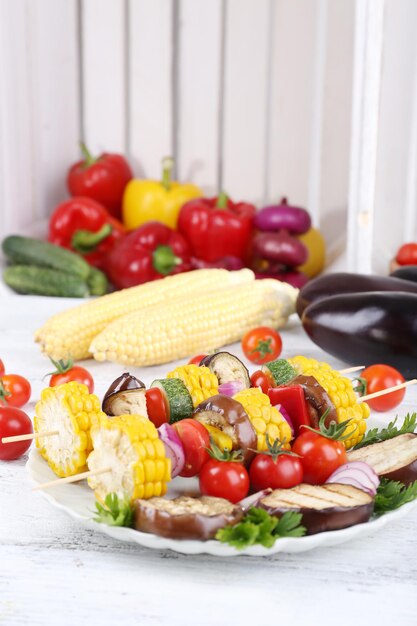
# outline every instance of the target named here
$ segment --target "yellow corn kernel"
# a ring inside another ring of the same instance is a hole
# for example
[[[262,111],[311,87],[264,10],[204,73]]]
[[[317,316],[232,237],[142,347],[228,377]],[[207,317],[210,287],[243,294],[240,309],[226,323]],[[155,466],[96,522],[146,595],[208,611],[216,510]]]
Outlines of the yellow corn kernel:
[[[194,408],[203,401],[217,394],[218,392],[218,379],[208,368],[203,366],[201,367],[194,364],[190,364],[178,367],[167,374],[167,378],[178,378],[184,383],[191,396],[193,403]]]

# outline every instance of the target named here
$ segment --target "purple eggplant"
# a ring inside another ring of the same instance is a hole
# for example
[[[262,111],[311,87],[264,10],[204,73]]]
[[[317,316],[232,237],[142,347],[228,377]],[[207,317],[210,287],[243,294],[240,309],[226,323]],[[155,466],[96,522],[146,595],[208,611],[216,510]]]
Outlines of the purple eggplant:
[[[257,256],[291,267],[296,267],[306,262],[308,255],[307,247],[300,241],[291,235],[286,231],[282,231],[278,233],[259,233],[254,237],[253,244],[253,250]]]
[[[397,278],[417,283],[417,265],[409,265],[405,266],[401,266],[390,274],[391,277]]]
[[[287,230],[295,234],[302,234],[308,231],[311,227],[311,217],[305,209],[289,205],[284,197],[278,205],[272,205],[264,207],[255,215],[254,222],[255,227],[262,231],[270,232],[278,231],[282,229]]]
[[[306,286],[302,288],[298,296],[296,306],[297,312],[301,319],[303,313],[307,306],[319,300],[325,299],[331,296],[342,294],[365,293],[371,291],[377,291],[386,292],[399,291],[413,293],[417,294],[417,284],[410,281],[394,277],[387,277],[372,275],[365,275],[349,273],[334,273],[319,277],[309,282]]]
[[[310,338],[322,349],[343,361],[352,365],[382,363],[388,364],[399,370],[405,378],[417,377],[417,294],[400,292],[369,292],[363,293],[337,295],[320,300],[307,307],[302,317],[303,327]]]

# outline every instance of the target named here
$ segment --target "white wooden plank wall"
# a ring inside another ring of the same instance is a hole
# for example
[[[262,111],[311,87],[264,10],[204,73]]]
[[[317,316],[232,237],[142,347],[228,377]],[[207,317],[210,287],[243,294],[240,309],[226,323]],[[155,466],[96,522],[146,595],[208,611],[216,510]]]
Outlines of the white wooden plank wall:
[[[77,158],[79,139],[84,139],[94,154],[103,150],[126,151],[138,176],[160,177],[160,159],[167,154],[175,156],[177,177],[197,183],[209,194],[221,188],[237,199],[249,199],[260,205],[287,195],[294,203],[307,206],[328,240],[331,255],[341,252],[349,229],[351,267],[359,267],[365,254],[369,270],[377,260],[391,255],[404,236],[417,238],[417,3],[413,0],[384,0],[377,0],[199,0],[0,0],[0,236],[48,216],[56,203],[66,197],[65,178],[67,166]],[[363,80],[364,40],[374,50],[370,22],[360,35],[361,17],[371,6],[382,18],[381,68],[371,81]],[[380,116],[374,132],[357,135],[371,83],[375,91],[372,105]],[[358,250],[357,239],[368,235],[356,216],[365,210],[375,210],[374,237],[367,249]],[[369,153],[375,155],[375,186],[365,184]]]

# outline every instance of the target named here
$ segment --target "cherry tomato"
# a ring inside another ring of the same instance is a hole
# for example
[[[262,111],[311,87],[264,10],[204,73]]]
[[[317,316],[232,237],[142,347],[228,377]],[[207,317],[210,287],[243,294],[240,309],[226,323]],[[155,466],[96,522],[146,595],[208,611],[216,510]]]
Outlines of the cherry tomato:
[[[3,361],[0,358],[0,377],[2,377],[5,373],[5,369]]]
[[[27,379],[17,374],[5,374],[0,381],[0,405],[3,405],[13,407],[21,407],[29,401],[31,394],[31,385]],[[5,393],[1,393],[1,385],[3,386]]]
[[[276,359],[281,354],[282,348],[282,340],[280,335],[274,329],[267,327],[258,327],[247,332],[242,339],[242,348],[245,355],[251,362],[258,364],[262,364]]]
[[[150,421],[158,428],[164,423],[168,422],[168,414],[166,405],[164,397],[160,389],[156,387],[151,387],[150,389],[146,390],[145,394],[146,400],[146,405]]]
[[[366,394],[370,394],[400,384],[405,380],[399,371],[389,365],[381,364],[376,364],[366,368],[361,374],[361,378],[366,379]],[[404,397],[406,390],[402,389],[367,401],[367,403],[373,410],[381,412],[391,410],[400,404]]]
[[[197,475],[200,471],[202,467],[210,458],[207,450],[210,446],[210,440],[208,431],[202,424],[191,418],[187,418],[178,422],[173,425],[177,433],[180,438],[184,448],[185,462],[183,470],[179,475],[183,477],[191,477]]]
[[[304,428],[303,432],[297,437],[291,450],[300,456],[304,472],[304,482],[312,484],[323,484],[332,473],[340,466],[348,462],[348,459],[344,445],[340,442],[325,437],[317,433]]]
[[[9,443],[2,443],[2,437],[15,436],[32,433],[33,429],[32,423],[27,414],[18,408],[6,407],[0,406],[0,460],[13,460],[18,458],[28,450],[31,444],[31,440]]]
[[[234,461],[222,461],[212,458],[201,469],[199,480],[201,494],[224,498],[235,503],[246,497],[248,493],[250,484],[247,471],[241,463]]]
[[[199,365],[202,359],[206,357],[208,355],[202,354],[192,357],[188,362],[188,364],[194,364]]]
[[[269,389],[273,386],[271,380],[268,375],[261,370],[256,370],[250,377],[252,387],[260,387],[263,393],[267,394]]]
[[[400,247],[397,253],[396,260],[398,264],[403,265],[417,265],[417,243],[407,243]]]
[[[71,382],[75,382],[83,384],[87,386],[89,390],[89,394],[94,392],[94,382],[93,378],[89,372],[84,368],[80,366],[73,366],[69,369],[52,375],[48,386],[52,387],[57,386],[66,383]]]
[[[249,472],[250,480],[253,489],[257,491],[269,488],[275,489],[284,488],[290,488],[300,484],[303,480],[303,467],[300,458],[286,454],[281,454],[274,459],[270,454],[258,454],[251,463]]]

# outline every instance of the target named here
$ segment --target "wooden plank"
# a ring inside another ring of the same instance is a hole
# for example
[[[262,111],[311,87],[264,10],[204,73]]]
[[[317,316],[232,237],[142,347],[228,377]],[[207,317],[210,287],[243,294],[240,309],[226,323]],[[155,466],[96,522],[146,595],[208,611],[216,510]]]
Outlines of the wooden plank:
[[[161,160],[164,156],[173,154],[174,143],[173,138],[174,129],[173,110],[173,19],[174,3],[169,0],[131,0],[129,6],[129,30],[130,46],[129,69],[129,125],[130,151],[135,169],[147,177],[160,179],[161,174]]]
[[[221,0],[213,0],[209,3],[204,0],[183,0],[180,4],[179,63],[179,104],[178,108],[179,118],[176,122],[178,130],[178,165],[177,169],[179,180],[190,181],[202,186],[208,194],[216,193],[218,184],[220,90],[221,68],[222,4]]]
[[[126,88],[126,53],[127,49],[125,3],[118,0],[82,0],[81,22],[82,26],[82,101],[84,138],[90,150],[95,154],[104,150],[122,152],[126,151]]]
[[[265,195],[265,181],[267,126],[266,114],[268,99],[268,35],[272,3],[267,0],[228,0],[226,7],[225,78],[224,90],[223,165],[222,186],[227,193],[237,200],[242,199],[262,202]]]

